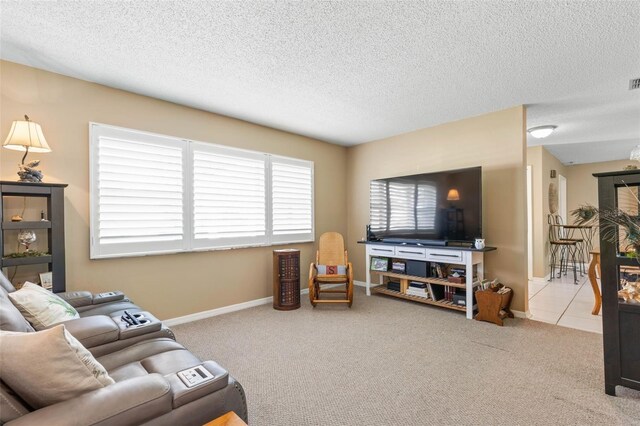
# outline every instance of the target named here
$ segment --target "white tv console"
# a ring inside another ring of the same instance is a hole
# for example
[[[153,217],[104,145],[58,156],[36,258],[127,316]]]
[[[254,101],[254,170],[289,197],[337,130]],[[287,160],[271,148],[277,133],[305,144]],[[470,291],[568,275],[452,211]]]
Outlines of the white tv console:
[[[360,241],[359,243],[366,244],[366,295],[371,296],[372,274],[378,275],[378,283],[374,283],[374,292],[465,312],[468,319],[472,319],[474,307],[473,302],[473,289],[484,277],[483,263],[484,259],[484,252],[495,250],[494,246],[478,250],[473,248],[441,246],[427,246],[416,244],[406,244]],[[371,257],[384,257],[396,259],[418,260],[428,262],[435,262],[443,264],[461,265],[465,267],[466,273],[466,283],[451,283],[447,279],[419,277],[395,273],[390,271],[384,272],[371,270]],[[432,285],[449,286],[466,290],[466,306],[459,306],[443,300],[434,300],[417,296],[413,296],[405,293],[409,281],[415,281],[424,282]],[[401,285],[401,291],[399,292],[387,289],[382,283],[385,276],[392,278],[400,279]],[[477,279],[474,285],[473,268],[477,264]]]

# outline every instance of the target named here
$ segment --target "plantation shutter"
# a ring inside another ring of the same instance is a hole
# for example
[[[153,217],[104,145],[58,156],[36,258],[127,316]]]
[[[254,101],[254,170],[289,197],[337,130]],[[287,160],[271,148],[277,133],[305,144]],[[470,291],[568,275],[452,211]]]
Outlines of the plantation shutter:
[[[91,258],[107,257],[181,251],[185,248],[185,217],[184,164],[186,148],[185,141],[123,129],[104,127],[92,125],[92,178],[91,182],[92,212]]]
[[[267,243],[266,198],[267,154],[230,149],[208,144],[194,142],[192,146],[193,168],[193,182],[192,186],[193,204],[193,248],[199,248],[259,245]]]
[[[313,187],[314,183],[313,172],[313,163],[308,161],[271,156],[271,208],[272,230],[272,242],[276,243],[289,242],[314,241],[314,219]]]

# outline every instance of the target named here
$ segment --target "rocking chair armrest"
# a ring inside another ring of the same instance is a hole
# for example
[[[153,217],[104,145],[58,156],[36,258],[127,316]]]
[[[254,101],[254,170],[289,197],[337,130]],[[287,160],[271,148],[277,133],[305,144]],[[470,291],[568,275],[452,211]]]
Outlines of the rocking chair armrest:
[[[317,274],[317,267],[314,262],[310,264],[309,275],[309,279],[310,279],[314,278]]]
[[[353,280],[353,269],[352,264],[353,263],[349,262],[347,264],[347,273],[349,281],[350,282],[354,281]]]

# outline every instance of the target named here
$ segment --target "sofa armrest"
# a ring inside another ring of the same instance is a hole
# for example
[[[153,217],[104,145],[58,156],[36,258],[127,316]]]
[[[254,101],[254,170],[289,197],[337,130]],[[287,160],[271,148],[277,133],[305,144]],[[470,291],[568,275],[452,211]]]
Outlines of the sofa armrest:
[[[79,307],[88,306],[93,304],[93,293],[86,291],[74,291],[70,292],[66,292],[56,293],[56,295],[62,298],[68,303],[75,308]]]
[[[113,342],[119,339],[120,329],[111,317],[104,315],[96,315],[94,316],[83,317],[63,322],[62,323],[68,332],[72,334],[86,348],[91,348]],[[51,326],[54,327],[60,324],[60,322]]]
[[[56,293],[56,295],[60,297],[75,308],[85,307],[89,306],[102,304],[116,301],[127,300],[123,292],[119,290],[94,294],[88,291],[76,291]]]
[[[229,384],[229,376],[228,372],[213,361],[206,361],[200,364],[214,376],[211,379],[193,387],[187,387],[175,372],[164,377],[170,384],[173,396],[173,407],[177,408],[209,394],[213,393],[225,387]]]
[[[172,411],[172,395],[169,384],[160,374],[150,374],[145,376],[128,379],[82,395],[32,412],[5,424],[14,426],[41,424],[51,426],[65,426],[71,424],[86,425],[98,423],[105,426],[109,425],[140,424]]]
[[[123,292],[117,290],[114,291],[99,293],[93,295],[93,300],[92,304],[95,305],[112,302],[117,301],[125,300],[125,296]]]

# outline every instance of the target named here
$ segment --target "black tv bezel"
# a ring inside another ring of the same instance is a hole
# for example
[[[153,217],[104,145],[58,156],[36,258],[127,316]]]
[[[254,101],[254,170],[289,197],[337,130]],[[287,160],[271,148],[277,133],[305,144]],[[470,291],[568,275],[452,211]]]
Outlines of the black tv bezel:
[[[473,244],[476,238],[484,238],[482,221],[483,219],[482,166],[473,166],[464,168],[445,170],[434,172],[429,172],[373,179],[369,180],[369,185],[374,181],[408,178],[414,178],[418,176],[425,176],[464,172],[471,171],[477,168],[479,175],[479,196],[478,209],[479,215],[478,228],[480,235],[471,240],[431,239],[415,238],[407,235],[389,236],[385,236],[377,239],[374,234],[369,231],[369,225],[367,225],[367,241],[415,245],[436,246],[459,245],[464,245]],[[369,215],[372,213],[369,207]]]

